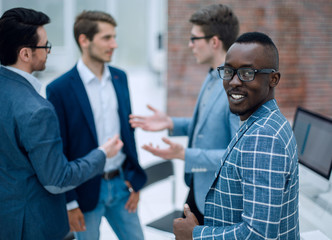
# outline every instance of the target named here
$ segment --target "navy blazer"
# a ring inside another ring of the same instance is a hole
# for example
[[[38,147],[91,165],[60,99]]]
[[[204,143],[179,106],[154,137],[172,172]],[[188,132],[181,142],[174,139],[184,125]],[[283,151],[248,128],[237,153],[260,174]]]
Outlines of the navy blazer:
[[[0,239],[23,239],[27,240],[40,239],[47,239],[62,240],[69,230],[64,191],[71,189],[97,174],[101,174],[105,164],[105,156],[100,150],[96,150],[76,161],[68,162],[63,153],[58,120],[52,104],[39,95],[28,81],[17,73],[0,66],[0,177]]]
[[[91,106],[83,83],[75,66],[69,71],[58,78],[48,85],[46,89],[47,98],[54,106],[59,119],[64,153],[70,161],[76,158],[84,155],[92,149],[98,147],[97,135]],[[131,108],[129,92],[126,74],[121,70],[113,67],[109,67],[112,77],[112,81],[116,94],[118,102],[118,111],[121,129],[120,132],[121,138],[124,144],[122,151],[127,155],[122,167],[124,171],[125,179],[131,183],[135,191],[139,191],[146,182],[146,174],[139,164],[134,136],[134,130],[129,123],[129,116],[131,113]],[[75,189],[67,193],[67,202],[77,200],[82,211],[84,212],[93,210],[96,206],[98,201],[101,181],[101,175],[99,175],[84,183]]]

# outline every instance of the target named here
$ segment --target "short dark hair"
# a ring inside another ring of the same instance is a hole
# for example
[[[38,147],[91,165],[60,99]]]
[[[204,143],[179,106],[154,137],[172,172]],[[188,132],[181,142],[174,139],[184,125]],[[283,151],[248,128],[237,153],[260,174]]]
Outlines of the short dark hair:
[[[239,33],[239,22],[237,16],[233,12],[231,8],[225,5],[221,4],[213,4],[199,10],[194,13],[191,17],[189,21],[193,24],[201,26],[202,30],[206,36],[217,36],[223,42],[224,50],[227,51],[232,44],[233,44]]]
[[[279,57],[278,50],[276,46],[270,37],[263,33],[259,32],[248,32],[243,34],[236,39],[235,43],[257,43],[264,46],[266,49],[265,53],[267,54],[268,59],[270,59],[273,66],[268,66],[273,68],[278,71],[279,67]]]
[[[114,26],[116,28],[117,24],[115,20],[110,14],[100,11],[83,11],[82,13],[77,16],[74,25],[74,34],[75,40],[79,48],[81,49],[81,48],[78,41],[79,36],[82,34],[86,35],[87,38],[91,41],[92,41],[95,35],[99,31],[98,26],[98,22],[105,22],[110,24]]]
[[[41,12],[36,11],[32,9],[20,8],[13,8],[5,12],[0,19],[0,60],[1,64],[6,66],[15,64],[17,61],[19,51],[25,46],[36,46],[39,40],[37,32],[37,28],[46,24],[50,22],[50,18],[45,14]]]

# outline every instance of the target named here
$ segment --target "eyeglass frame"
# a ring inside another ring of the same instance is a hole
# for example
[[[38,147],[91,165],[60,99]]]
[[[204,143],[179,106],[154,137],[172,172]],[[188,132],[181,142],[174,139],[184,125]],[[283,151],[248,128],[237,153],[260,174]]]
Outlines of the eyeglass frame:
[[[271,68],[270,70],[269,68],[263,69],[254,69],[249,67],[245,67],[236,69],[235,68],[226,66],[228,68],[233,70],[233,74],[231,78],[229,79],[224,79],[222,76],[221,71],[224,71],[225,67],[225,66],[221,66],[217,67],[218,74],[221,79],[225,81],[231,81],[234,77],[236,73],[238,77],[242,82],[250,82],[254,80],[256,75],[256,73],[260,73],[269,74],[275,72],[276,72],[276,70]],[[253,70],[254,72],[253,79],[249,80],[243,80],[238,71],[238,70],[242,70],[240,69],[246,69]]]
[[[209,39],[215,36],[216,35],[209,35],[209,36],[195,37],[194,36],[190,37],[191,44],[192,42],[193,44],[195,40],[205,39]]]
[[[26,47],[34,49],[47,49],[47,53],[50,53],[51,51],[52,46],[51,42],[47,41],[46,45],[42,46],[26,46]]]

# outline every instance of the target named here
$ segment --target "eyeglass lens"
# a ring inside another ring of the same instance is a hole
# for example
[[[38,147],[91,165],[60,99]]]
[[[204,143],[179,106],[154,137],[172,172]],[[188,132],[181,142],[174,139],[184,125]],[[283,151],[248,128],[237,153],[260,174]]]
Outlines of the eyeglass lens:
[[[224,68],[224,69],[220,71],[224,72],[222,74],[224,80],[231,80],[237,72],[238,77],[243,81],[251,81],[254,79],[255,73],[253,69],[247,68],[242,68],[235,70],[231,68]]]

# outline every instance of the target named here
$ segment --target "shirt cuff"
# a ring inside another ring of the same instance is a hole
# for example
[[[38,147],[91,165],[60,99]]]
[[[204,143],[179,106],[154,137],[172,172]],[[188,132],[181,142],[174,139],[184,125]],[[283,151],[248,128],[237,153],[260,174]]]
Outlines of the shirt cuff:
[[[72,201],[66,204],[67,211],[74,210],[72,209],[79,208],[78,202],[75,200],[73,201]]]
[[[102,151],[104,154],[106,158],[107,156],[107,154],[105,150],[104,151],[104,147],[103,149],[101,146],[97,148]]]

